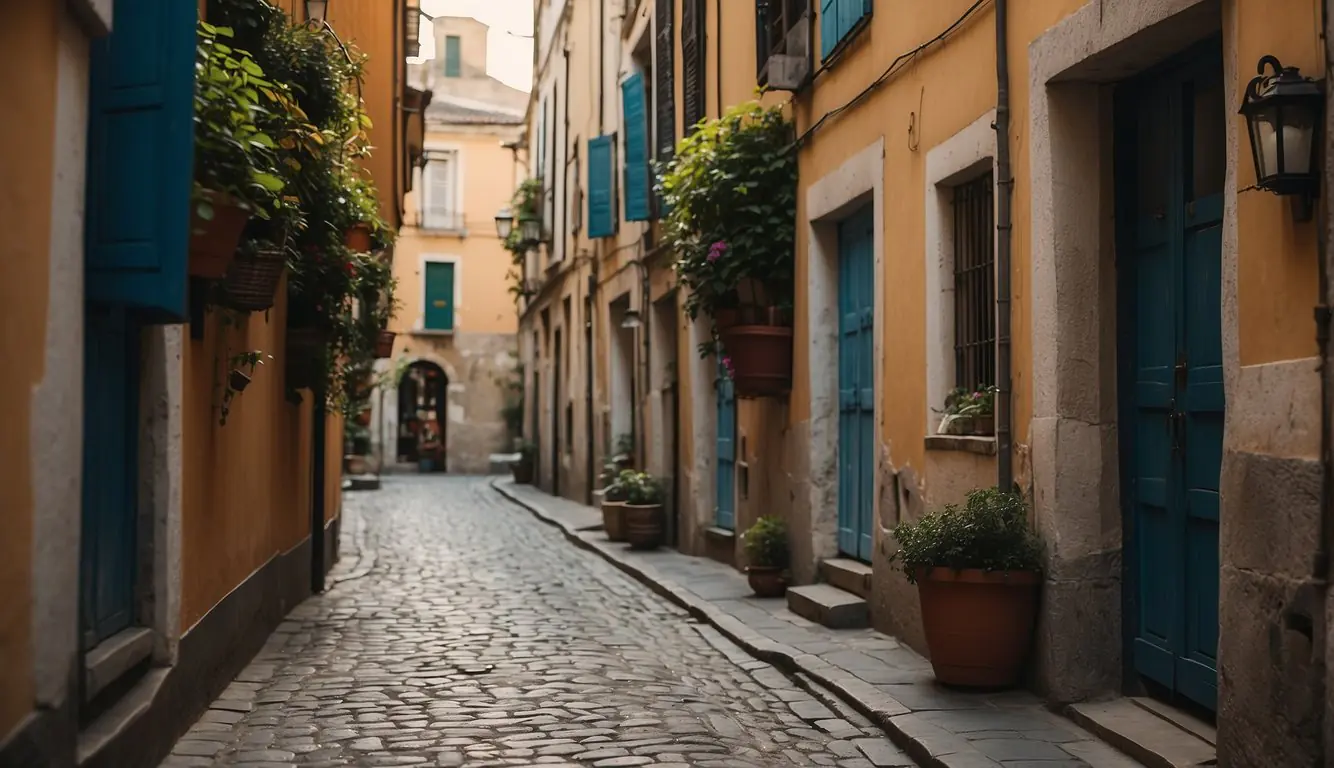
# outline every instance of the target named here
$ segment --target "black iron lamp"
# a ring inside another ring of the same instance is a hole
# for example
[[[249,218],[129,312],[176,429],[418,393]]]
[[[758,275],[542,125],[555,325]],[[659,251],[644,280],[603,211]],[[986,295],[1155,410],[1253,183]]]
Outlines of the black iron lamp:
[[[504,207],[495,216],[496,231],[498,236],[502,241],[507,240],[512,232],[514,223],[514,215],[508,207]]]
[[[540,218],[527,211],[522,211],[518,219],[520,228],[520,233],[524,242],[536,244],[542,240],[542,223]]]
[[[1256,76],[1247,86],[1240,112],[1246,118],[1257,179],[1256,186],[1282,196],[1294,196],[1294,215],[1299,220],[1310,219],[1313,198],[1318,194],[1320,179],[1317,161],[1317,140],[1324,99],[1321,84],[1301,74],[1298,67],[1284,67],[1276,57],[1267,55],[1259,59]],[[1273,72],[1266,74],[1267,67]]]
[[[635,329],[640,328],[643,324],[639,311],[635,309],[627,309],[619,326],[623,329]]]
[[[306,18],[308,22],[323,24],[326,21],[328,4],[329,0],[305,0]]]

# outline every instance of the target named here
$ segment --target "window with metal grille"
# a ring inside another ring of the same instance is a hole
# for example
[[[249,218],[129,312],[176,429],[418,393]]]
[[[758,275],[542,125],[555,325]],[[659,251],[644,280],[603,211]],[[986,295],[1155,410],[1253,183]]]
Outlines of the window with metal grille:
[[[706,115],[706,94],[704,85],[705,71],[704,57],[706,50],[704,39],[707,0],[683,0],[683,9],[681,23],[683,115],[685,134],[691,133],[694,125]]]
[[[955,386],[976,390],[995,384],[995,271],[993,186],[993,175],[989,172],[982,177],[955,187],[953,197],[954,322]]]

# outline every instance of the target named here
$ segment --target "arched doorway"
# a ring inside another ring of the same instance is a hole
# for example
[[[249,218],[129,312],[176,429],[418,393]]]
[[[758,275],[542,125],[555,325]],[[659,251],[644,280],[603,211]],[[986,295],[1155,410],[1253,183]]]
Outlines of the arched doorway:
[[[446,471],[447,450],[447,402],[448,378],[440,366],[430,361],[419,360],[410,364],[400,380],[398,390],[398,421],[397,454],[400,462],[416,463],[422,471]]]

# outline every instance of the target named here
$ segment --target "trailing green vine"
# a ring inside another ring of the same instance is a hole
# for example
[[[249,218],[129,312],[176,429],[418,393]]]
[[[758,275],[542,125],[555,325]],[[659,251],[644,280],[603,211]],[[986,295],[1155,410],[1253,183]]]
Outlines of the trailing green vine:
[[[537,178],[528,178],[521,183],[512,197],[511,210],[515,224],[502,245],[511,254],[511,266],[506,275],[509,282],[509,291],[516,305],[523,299],[531,297],[532,293],[525,281],[525,269],[526,257],[533,244],[524,240],[521,223],[525,219],[540,218],[542,180]]]

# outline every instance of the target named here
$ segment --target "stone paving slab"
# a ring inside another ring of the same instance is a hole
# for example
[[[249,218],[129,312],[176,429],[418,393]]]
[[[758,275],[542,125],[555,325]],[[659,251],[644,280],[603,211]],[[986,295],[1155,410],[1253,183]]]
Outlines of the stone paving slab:
[[[608,541],[600,531],[581,530],[570,524],[580,504],[499,478],[491,483],[499,493],[561,529],[569,541],[595,552],[713,627],[756,657],[787,671],[808,676],[886,729],[895,742],[924,765],[946,768],[1141,768],[1140,764],[1069,721],[1048,711],[1033,694],[1023,691],[980,694],[951,690],[935,684],[929,661],[893,638],[870,629],[830,630],[790,612],[783,599],[755,599],[744,575],[722,563],[665,549],[642,553]],[[809,714],[821,714],[808,704]]]

